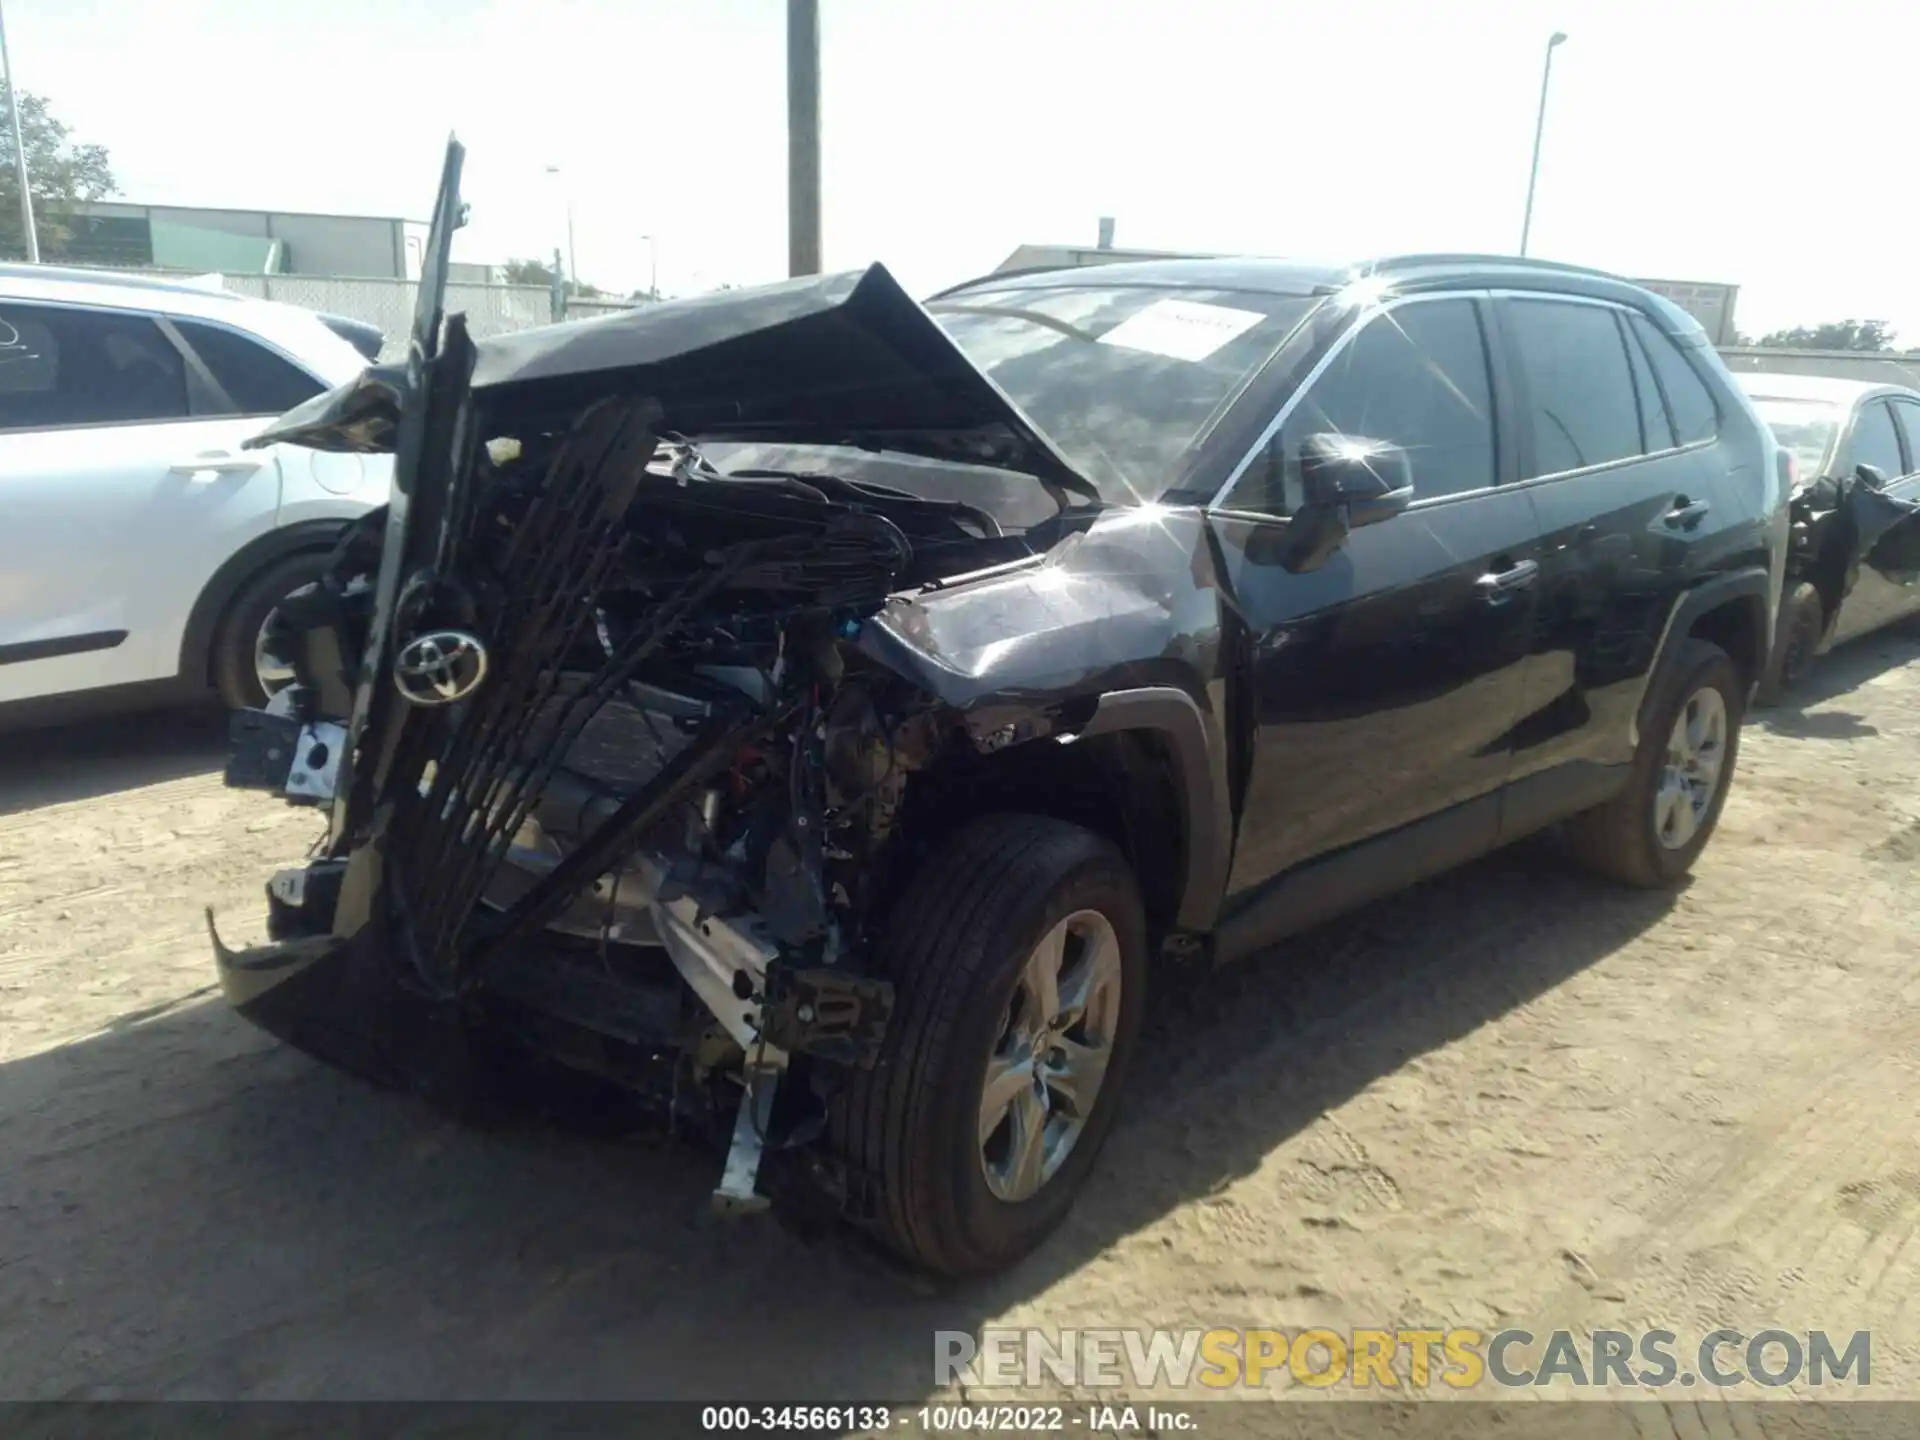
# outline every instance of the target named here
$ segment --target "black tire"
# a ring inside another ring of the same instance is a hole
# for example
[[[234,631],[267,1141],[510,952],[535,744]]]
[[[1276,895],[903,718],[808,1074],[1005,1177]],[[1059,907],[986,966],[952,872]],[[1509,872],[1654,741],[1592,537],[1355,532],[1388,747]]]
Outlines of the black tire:
[[[1655,703],[1650,707],[1624,789],[1611,801],[1566,821],[1563,833],[1570,854],[1583,868],[1626,885],[1649,889],[1668,888],[1685,876],[1713,833],[1734,775],[1745,691],[1737,668],[1724,649],[1695,637],[1684,640]],[[1686,845],[1670,848],[1656,834],[1655,804],[1670,735],[1682,709],[1696,693],[1709,687],[1718,692],[1726,714],[1726,737],[1718,781],[1693,837]]]
[[[947,1276],[979,1275],[1003,1268],[1033,1249],[1064,1218],[1110,1127],[1139,1029],[1148,978],[1146,925],[1135,879],[1121,853],[1103,837],[1057,819],[1002,814],[977,821],[960,832],[917,873],[894,908],[884,938],[887,969],[896,989],[896,1005],[877,1064],[871,1072],[856,1072],[835,1102],[828,1139],[868,1188],[867,1224],[883,1245],[917,1268]],[[1108,1069],[1077,1141],[1053,1176],[1024,1201],[1002,1201],[987,1185],[978,1126],[988,1057],[1002,1031],[1022,966],[1040,939],[1065,916],[1091,908],[1106,917],[1119,941],[1121,992]]]
[[[1789,697],[1801,684],[1814,658],[1824,633],[1826,620],[1824,605],[1816,588],[1807,581],[1789,585],[1782,601],[1776,625],[1774,646],[1755,698],[1759,705],[1776,705]]]
[[[231,709],[257,708],[265,705],[269,697],[256,674],[254,651],[256,637],[274,609],[291,593],[320,579],[328,564],[328,552],[317,550],[287,557],[269,564],[242,584],[231,599],[215,631],[209,676],[224,703]]]

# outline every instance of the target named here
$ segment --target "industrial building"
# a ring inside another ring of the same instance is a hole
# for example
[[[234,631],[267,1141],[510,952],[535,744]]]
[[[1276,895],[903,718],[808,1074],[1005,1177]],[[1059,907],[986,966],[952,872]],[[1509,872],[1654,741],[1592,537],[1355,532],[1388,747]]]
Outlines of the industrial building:
[[[155,268],[178,271],[417,280],[428,231],[426,223],[397,218],[177,206],[153,206],[114,201],[79,204],[60,214],[42,246],[47,262],[119,268]],[[498,279],[490,266],[455,264],[451,279],[486,284]]]

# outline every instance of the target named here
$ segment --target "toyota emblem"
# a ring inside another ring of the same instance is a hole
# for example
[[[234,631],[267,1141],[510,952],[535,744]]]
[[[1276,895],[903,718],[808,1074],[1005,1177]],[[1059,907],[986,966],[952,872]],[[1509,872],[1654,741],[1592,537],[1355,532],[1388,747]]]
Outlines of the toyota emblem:
[[[488,667],[488,654],[482,641],[469,633],[452,630],[433,631],[413,638],[397,654],[393,668],[397,688],[407,701],[418,706],[441,706],[457,702],[472,693],[484,680]]]

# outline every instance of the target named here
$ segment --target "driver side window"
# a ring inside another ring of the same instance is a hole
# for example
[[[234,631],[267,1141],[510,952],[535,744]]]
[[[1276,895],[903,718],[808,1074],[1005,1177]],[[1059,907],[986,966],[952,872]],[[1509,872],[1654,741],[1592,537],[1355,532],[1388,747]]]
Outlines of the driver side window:
[[[1407,304],[1375,317],[1338,353],[1285,421],[1264,467],[1259,461],[1242,479],[1231,502],[1234,508],[1289,516],[1301,507],[1300,450],[1309,435],[1332,433],[1396,444],[1409,454],[1416,502],[1486,488],[1496,483],[1497,471],[1488,353],[1476,305],[1464,297]]]
[[[1848,473],[1861,464],[1873,465],[1887,481],[1902,476],[1904,468],[1898,435],[1891,414],[1883,400],[1875,399],[1862,406],[1854,425],[1847,467]]]

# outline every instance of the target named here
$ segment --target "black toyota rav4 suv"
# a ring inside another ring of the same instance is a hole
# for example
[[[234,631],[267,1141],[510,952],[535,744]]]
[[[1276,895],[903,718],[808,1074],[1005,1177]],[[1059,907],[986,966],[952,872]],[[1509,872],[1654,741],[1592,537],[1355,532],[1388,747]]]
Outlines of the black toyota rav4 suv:
[[[462,153],[451,148],[409,359],[288,414],[263,438],[398,454],[392,503],[342,539],[329,574],[280,615],[299,678],[265,710],[237,716],[228,779],[331,808],[319,856],[269,885],[270,944],[217,954],[224,990],[245,1015],[303,1048],[373,1079],[453,1098],[551,1071],[613,1078],[725,1152],[718,1204],[822,1206],[935,1272],[985,1272],[1028,1251],[1068,1208],[1111,1124],[1151,991],[1173,967],[1226,960],[1546,826],[1597,873],[1636,887],[1674,883],[1707,844],[1733,776],[1741,721],[1779,599],[1787,467],[1694,322],[1652,294],[1599,273],[1509,259],[1427,255],[1332,269],[1263,260],[1164,261],[991,277],[917,304],[880,267],[701,297],[477,343],[439,305]]]

